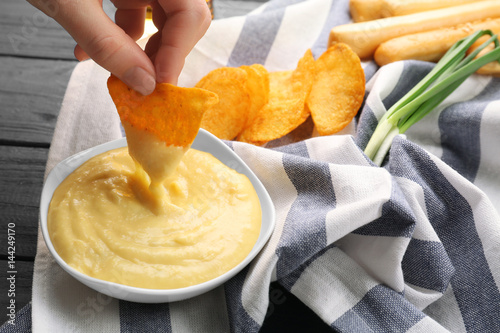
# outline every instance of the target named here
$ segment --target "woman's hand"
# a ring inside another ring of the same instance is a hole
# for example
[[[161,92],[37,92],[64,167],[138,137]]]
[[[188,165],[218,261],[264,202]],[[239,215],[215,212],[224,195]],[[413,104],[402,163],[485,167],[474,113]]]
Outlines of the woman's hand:
[[[57,21],[76,40],[75,57],[80,60],[91,58],[97,63],[118,77],[130,87],[144,95],[151,93],[154,89],[157,82],[166,82],[176,84],[186,57],[211,24],[211,15],[205,0],[112,0],[117,9],[114,23],[102,9],[102,0],[27,0],[32,4]],[[147,5],[153,8],[153,22],[159,31],[151,37],[146,46],[145,52],[134,42],[143,35]]]

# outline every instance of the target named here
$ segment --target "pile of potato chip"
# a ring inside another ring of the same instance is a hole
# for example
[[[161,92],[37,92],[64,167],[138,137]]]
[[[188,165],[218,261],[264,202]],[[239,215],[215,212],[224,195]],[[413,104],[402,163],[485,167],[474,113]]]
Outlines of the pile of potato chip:
[[[196,86],[216,93],[219,97],[219,103],[210,107],[203,116],[200,126],[221,139],[234,140],[260,145],[287,135],[302,124],[311,116],[314,124],[319,135],[330,135],[338,132],[350,123],[357,113],[362,103],[365,92],[365,76],[358,57],[347,44],[339,43],[333,45],[316,60],[309,49],[301,59],[294,70],[269,72],[262,65],[256,64],[249,66],[217,68],[209,73],[198,82]]]

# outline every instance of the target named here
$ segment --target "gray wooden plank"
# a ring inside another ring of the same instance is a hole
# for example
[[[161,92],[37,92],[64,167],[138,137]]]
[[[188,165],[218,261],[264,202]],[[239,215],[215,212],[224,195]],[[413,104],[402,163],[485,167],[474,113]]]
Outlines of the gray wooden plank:
[[[7,255],[8,246],[7,241],[10,228],[14,230],[14,234],[16,249],[16,256],[33,259],[36,253],[36,245],[37,237],[40,195],[42,188],[48,149],[39,148],[4,146],[0,146],[0,210],[1,214],[0,229],[0,257]]]
[[[77,63],[76,61],[45,60],[24,58],[2,57],[0,64],[0,77],[5,78],[0,81],[0,105],[1,109],[0,118],[0,142],[8,142],[12,144],[43,146],[48,147],[51,141],[57,117],[68,82],[73,69]]]
[[[20,259],[33,260],[36,254],[39,208],[31,206],[17,206],[0,203],[0,209],[4,212],[2,215],[2,221],[0,225],[0,238],[2,239],[0,243],[0,259],[8,252],[8,242],[7,244],[8,235],[10,234],[15,236],[16,252]],[[15,235],[11,234],[14,229]]]
[[[12,0],[2,0],[0,4],[0,32],[0,55],[39,57],[51,59],[66,59],[71,60],[75,59],[73,51],[76,44],[71,36],[54,20],[50,18],[26,1]],[[114,8],[110,1],[104,1],[103,6],[106,12],[110,16],[114,16]]]
[[[1,316],[0,325],[9,320],[8,314],[10,313],[11,300],[14,301],[14,306],[16,312],[31,301],[33,266],[33,261],[26,261],[16,260],[14,271],[17,273],[9,273],[8,264],[8,260],[2,258],[0,261],[0,267],[3,267],[0,271],[0,291],[2,295],[0,298],[0,314]],[[11,278],[13,274],[14,279]]]
[[[0,29],[3,33],[0,36],[0,53],[5,55],[43,57],[47,58],[66,59],[74,59],[73,51],[75,43],[69,34],[56,22],[25,1],[13,0],[2,0],[2,13],[0,16]]]
[[[70,60],[74,59],[73,49],[76,44],[72,38],[58,23],[41,12],[26,1],[12,0],[3,0],[0,4],[0,32],[0,54],[4,55],[37,57],[53,59],[65,59]],[[256,1],[252,0],[213,0],[215,19],[233,16],[243,15],[260,6],[265,0]],[[113,19],[114,14],[114,8],[110,1],[103,1],[103,6],[106,13]]]
[[[0,233],[0,260],[2,268],[0,278],[0,292],[7,293],[10,288],[8,269],[8,241],[9,225],[15,224],[16,267],[15,298],[17,311],[31,300],[31,290],[33,270],[33,261],[36,251],[39,201],[48,149],[39,147],[49,146],[62,99],[71,73],[76,63],[75,61],[61,61],[61,59],[74,60],[73,53],[74,41],[56,22],[43,16],[33,7],[24,1],[14,0],[2,0],[0,4],[0,78],[0,158],[0,210],[1,214]],[[215,18],[221,18],[245,14],[261,5],[262,1],[249,1],[215,0]],[[1,297],[0,306],[5,312],[3,323],[6,318],[11,297]],[[109,1],[104,1],[108,14],[113,11]]]

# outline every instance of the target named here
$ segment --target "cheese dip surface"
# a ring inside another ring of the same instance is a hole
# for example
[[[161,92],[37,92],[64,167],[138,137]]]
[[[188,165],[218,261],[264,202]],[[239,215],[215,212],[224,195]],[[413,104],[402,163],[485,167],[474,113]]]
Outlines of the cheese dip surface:
[[[130,156],[126,147],[109,151],[90,159],[71,174],[56,189],[49,207],[48,222],[49,234],[55,249],[64,261],[77,270],[91,277],[135,287],[155,289],[171,289],[185,287],[208,281],[230,270],[247,256],[256,242],[261,229],[261,209],[258,196],[248,178],[226,166],[210,154],[193,149],[188,149],[177,166],[161,184],[151,182],[146,173]]]

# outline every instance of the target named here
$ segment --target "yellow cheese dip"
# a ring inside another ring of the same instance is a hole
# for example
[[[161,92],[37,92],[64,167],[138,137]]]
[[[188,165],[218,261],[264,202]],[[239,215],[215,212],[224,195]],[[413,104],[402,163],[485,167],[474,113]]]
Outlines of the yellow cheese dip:
[[[261,209],[258,196],[248,178],[227,167],[210,154],[192,149],[188,150],[176,168],[162,185],[165,190],[161,210],[157,210],[148,188],[136,172],[136,165],[125,147],[110,151],[90,159],[65,179],[55,191],[49,208],[48,219],[48,231],[55,249],[64,261],[84,274],[100,279],[136,287],[156,289],[169,289],[185,287],[208,281],[230,270],[247,256],[256,242],[261,229]]]

